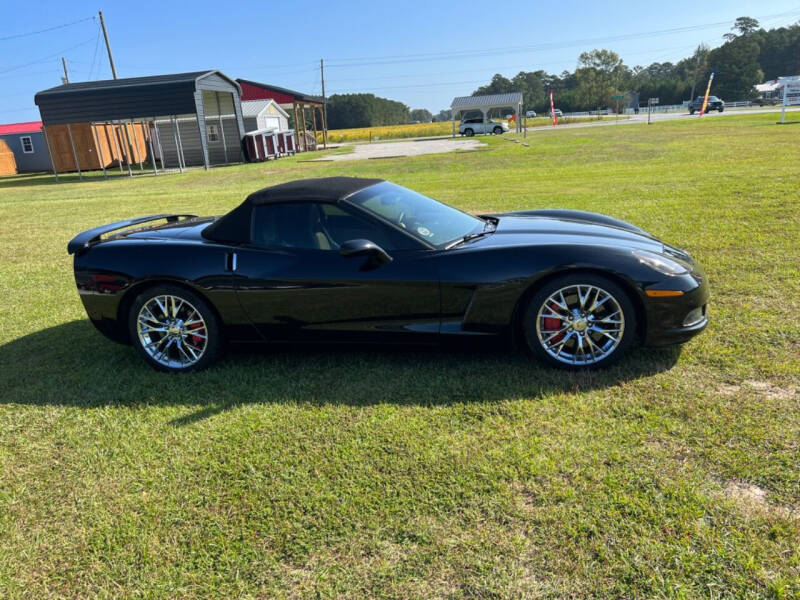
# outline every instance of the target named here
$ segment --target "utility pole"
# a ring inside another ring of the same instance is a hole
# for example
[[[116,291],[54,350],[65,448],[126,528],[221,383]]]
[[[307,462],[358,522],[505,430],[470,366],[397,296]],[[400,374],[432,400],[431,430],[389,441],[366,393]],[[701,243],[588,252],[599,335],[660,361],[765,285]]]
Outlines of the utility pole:
[[[326,124],[327,122],[327,112],[326,93],[325,88],[324,65],[324,59],[320,59],[321,86],[322,95],[323,101],[323,112],[325,119]]]
[[[63,83],[65,84],[69,84],[68,72],[65,60],[65,59],[62,55],[62,63],[64,75],[63,79]]]
[[[690,97],[690,102],[694,100],[695,89],[697,74],[699,69],[701,56],[700,51],[702,47],[702,44],[697,47],[696,51],[697,55],[696,67],[693,74],[693,78],[692,89]]]
[[[112,52],[110,47],[109,40],[105,24],[102,11],[99,11],[99,19],[104,38],[109,60],[111,70],[113,79],[117,80],[117,75],[113,58]]]
[[[325,88],[324,67],[324,59],[320,58],[321,89],[323,102],[322,112],[323,114],[323,129],[324,145],[327,149],[327,105]]]

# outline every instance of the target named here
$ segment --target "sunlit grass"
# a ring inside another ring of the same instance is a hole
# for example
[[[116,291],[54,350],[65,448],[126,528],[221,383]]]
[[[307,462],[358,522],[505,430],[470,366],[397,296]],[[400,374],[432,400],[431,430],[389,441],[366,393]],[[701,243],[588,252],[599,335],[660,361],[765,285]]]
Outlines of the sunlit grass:
[[[470,153],[420,156],[400,160],[301,163],[308,155],[271,162],[171,175],[55,183],[48,177],[0,178],[0,598],[335,598],[792,598],[800,595],[800,407],[800,200],[796,126],[777,127],[775,115],[751,115],[679,122],[534,132],[514,143],[487,136],[488,148]],[[628,220],[691,252],[705,267],[712,291],[710,328],[682,349],[638,350],[609,371],[574,376],[538,366],[522,353],[492,350],[446,349],[277,348],[254,354],[233,354],[209,371],[183,378],[154,373],[132,351],[103,339],[87,321],[74,286],[66,243],[76,232],[121,218],[161,212],[221,214],[258,188],[296,178],[339,174],[384,177],[473,212],[556,207],[594,210]],[[748,497],[734,482],[751,483],[767,495]]]

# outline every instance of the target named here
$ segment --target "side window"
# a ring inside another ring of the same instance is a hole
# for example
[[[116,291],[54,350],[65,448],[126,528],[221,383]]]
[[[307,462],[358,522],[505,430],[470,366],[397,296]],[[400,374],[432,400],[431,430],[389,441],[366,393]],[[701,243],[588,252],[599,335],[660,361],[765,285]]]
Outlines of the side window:
[[[394,230],[388,225],[363,217],[335,204],[321,204],[322,218],[321,223],[323,231],[330,241],[332,247],[338,249],[344,242],[354,239],[367,239],[377,244],[387,251],[407,250],[418,249],[419,245],[402,233]]]
[[[331,249],[321,234],[319,209],[317,203],[305,202],[294,202],[290,203],[270,204],[255,206],[251,237],[253,243],[260,246],[325,250]]]
[[[252,243],[258,246],[337,251],[344,242],[354,239],[369,239],[388,251],[416,249],[420,247],[414,240],[384,224],[361,216],[334,204],[307,202],[291,202],[255,206],[251,236]]]
[[[32,140],[31,136],[21,136],[20,139],[23,153],[33,153],[34,151]]]

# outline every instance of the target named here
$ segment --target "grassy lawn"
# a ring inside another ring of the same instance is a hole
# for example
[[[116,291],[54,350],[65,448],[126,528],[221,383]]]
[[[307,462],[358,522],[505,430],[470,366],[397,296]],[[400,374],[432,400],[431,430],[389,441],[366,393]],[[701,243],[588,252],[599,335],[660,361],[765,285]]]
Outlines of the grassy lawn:
[[[670,598],[800,598],[800,226],[798,126],[777,127],[775,115],[748,115],[655,124],[561,130],[529,134],[524,145],[493,136],[477,152],[357,162],[301,163],[296,159],[163,176],[54,184],[49,177],[0,178],[0,598]],[[74,285],[66,243],[76,232],[121,218],[159,212],[223,213],[256,188],[295,178],[336,174],[384,177],[470,211],[565,207],[603,212],[633,222],[692,252],[705,268],[713,288],[709,331],[681,349],[639,349],[609,371],[574,376],[541,367],[519,352],[343,348],[279,349],[232,355],[206,373],[173,377],[151,371],[130,349],[107,341],[87,322]]]

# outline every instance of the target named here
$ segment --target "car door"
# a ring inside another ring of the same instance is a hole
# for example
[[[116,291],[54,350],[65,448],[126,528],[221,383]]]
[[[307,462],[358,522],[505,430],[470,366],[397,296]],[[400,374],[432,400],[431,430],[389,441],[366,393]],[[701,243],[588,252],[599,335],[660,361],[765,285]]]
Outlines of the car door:
[[[384,223],[331,203],[292,202],[258,206],[254,209],[251,244],[240,248],[236,254],[235,278],[237,294],[243,309],[266,340],[352,340],[417,341],[438,335],[440,319],[440,301],[439,280],[431,251],[416,240]],[[368,239],[391,255],[391,262],[382,264],[372,256],[342,256],[340,246],[353,239]]]

